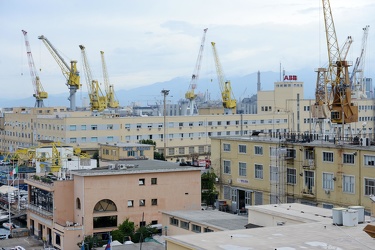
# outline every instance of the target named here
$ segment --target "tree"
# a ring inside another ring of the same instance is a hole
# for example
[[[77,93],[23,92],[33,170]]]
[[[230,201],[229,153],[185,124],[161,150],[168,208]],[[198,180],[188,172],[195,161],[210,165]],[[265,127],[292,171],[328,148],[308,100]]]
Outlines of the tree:
[[[123,223],[119,225],[118,230],[116,230],[112,231],[112,240],[118,240],[119,242],[123,242],[125,237],[127,236],[131,239],[133,240],[134,236],[135,228],[134,222],[129,221],[128,217]]]
[[[201,201],[207,204],[208,205],[214,205],[215,200],[218,193],[216,190],[215,184],[217,176],[214,172],[206,172],[201,175],[201,188],[202,192]]]
[[[153,145],[156,150],[156,142],[150,139],[143,139],[139,141],[139,143],[144,144]],[[162,152],[161,154],[155,150],[154,153],[154,159],[159,160],[165,160],[164,155]]]

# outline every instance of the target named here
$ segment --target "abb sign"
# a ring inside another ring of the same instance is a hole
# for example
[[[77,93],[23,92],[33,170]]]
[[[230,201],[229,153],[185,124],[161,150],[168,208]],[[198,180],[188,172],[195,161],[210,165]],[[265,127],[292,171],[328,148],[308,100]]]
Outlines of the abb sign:
[[[297,76],[295,75],[285,75],[284,77],[284,81],[287,80],[292,81],[292,80],[296,81],[297,80]]]

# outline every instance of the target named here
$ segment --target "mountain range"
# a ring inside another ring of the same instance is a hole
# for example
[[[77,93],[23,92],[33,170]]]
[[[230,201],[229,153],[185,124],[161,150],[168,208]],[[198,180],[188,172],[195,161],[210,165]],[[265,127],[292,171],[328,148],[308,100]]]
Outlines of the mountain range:
[[[179,100],[184,98],[184,96],[189,87],[190,78],[186,77],[177,77],[164,82],[158,82],[145,86],[132,88],[131,90],[117,89],[115,83],[115,88],[116,96],[119,101],[121,106],[133,105],[135,103],[141,105],[149,105],[159,103],[163,100],[163,96],[160,90],[170,90],[168,97],[168,101],[175,103]],[[257,90],[257,71],[243,76],[232,76],[227,80],[230,80],[234,97],[238,100],[256,94]],[[221,99],[220,89],[216,76],[214,79],[204,78],[200,78],[197,83],[197,87],[194,93],[203,95],[210,100],[217,100]],[[315,90],[316,74],[312,69],[304,69],[284,74],[286,75],[297,75],[297,81],[304,82],[304,97],[313,99]],[[278,72],[266,71],[268,72],[260,72],[261,90],[274,90],[274,82],[277,82],[284,77]],[[32,97],[20,99],[10,99],[2,98],[0,101],[0,107],[33,107],[36,100]],[[69,107],[68,97],[69,93],[67,88],[66,93],[49,95],[48,99],[44,100],[45,107],[52,106],[64,106]],[[76,102],[77,106],[84,106],[89,104],[87,92],[76,92]]]

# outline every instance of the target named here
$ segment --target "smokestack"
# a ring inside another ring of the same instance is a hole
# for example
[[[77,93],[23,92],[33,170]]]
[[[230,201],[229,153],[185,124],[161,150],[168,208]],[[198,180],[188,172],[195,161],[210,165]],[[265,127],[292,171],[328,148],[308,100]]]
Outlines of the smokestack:
[[[260,72],[258,69],[257,76],[257,91],[261,91],[261,87],[260,76]]]

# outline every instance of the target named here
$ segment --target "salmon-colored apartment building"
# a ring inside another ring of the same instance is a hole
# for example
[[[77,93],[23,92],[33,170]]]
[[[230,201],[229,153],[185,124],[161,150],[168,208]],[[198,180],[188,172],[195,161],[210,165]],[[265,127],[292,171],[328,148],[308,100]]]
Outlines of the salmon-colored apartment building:
[[[44,177],[29,176],[26,182],[29,186],[29,201],[27,213],[28,226],[32,234],[46,241],[50,245],[57,249],[79,249],[77,243],[82,242],[85,236],[92,235],[102,236],[115,229],[127,219],[134,222],[136,226],[162,223],[162,210],[199,210],[201,203],[201,173],[200,168],[178,166],[178,164],[164,161],[148,160],[130,160],[111,164],[109,168],[102,167],[89,170],[83,170],[71,171],[65,178],[46,182]]]

